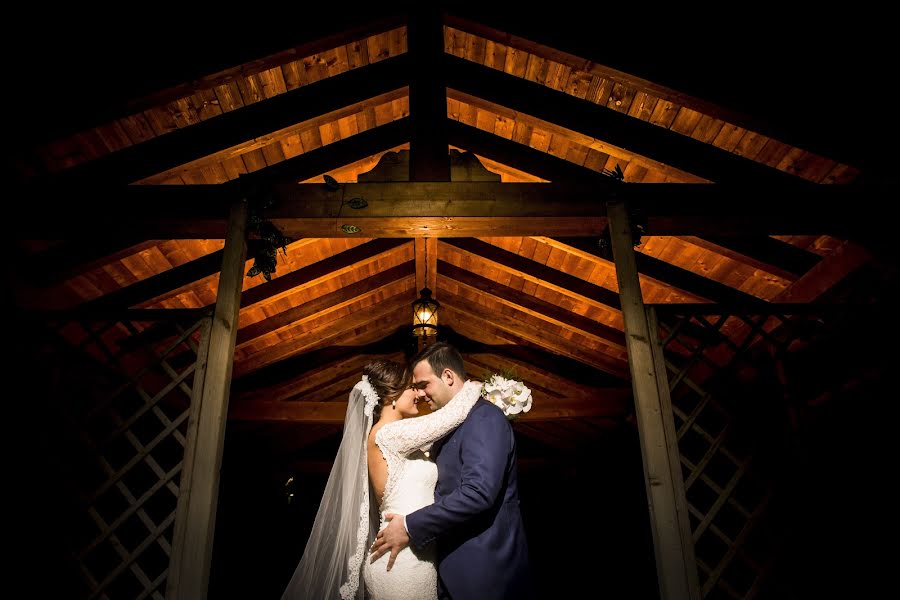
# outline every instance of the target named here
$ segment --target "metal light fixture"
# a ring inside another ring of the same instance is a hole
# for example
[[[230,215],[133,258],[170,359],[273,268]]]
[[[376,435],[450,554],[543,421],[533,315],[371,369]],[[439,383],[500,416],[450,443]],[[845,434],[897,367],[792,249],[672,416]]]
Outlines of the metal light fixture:
[[[432,292],[427,286],[428,279],[427,240],[425,246],[425,285],[420,292],[420,297],[412,303],[413,313],[413,335],[423,337],[437,335],[438,318],[437,314],[440,307],[440,303],[431,297]]]

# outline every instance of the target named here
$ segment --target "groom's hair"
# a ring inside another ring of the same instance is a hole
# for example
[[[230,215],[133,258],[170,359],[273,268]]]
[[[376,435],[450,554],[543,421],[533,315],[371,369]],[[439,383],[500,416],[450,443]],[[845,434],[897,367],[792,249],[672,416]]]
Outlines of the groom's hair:
[[[445,342],[438,342],[431,345],[427,346],[415,356],[411,363],[413,367],[423,360],[427,361],[436,375],[440,376],[444,369],[450,369],[463,379],[467,378],[464,363],[462,357],[457,349],[451,345]]]

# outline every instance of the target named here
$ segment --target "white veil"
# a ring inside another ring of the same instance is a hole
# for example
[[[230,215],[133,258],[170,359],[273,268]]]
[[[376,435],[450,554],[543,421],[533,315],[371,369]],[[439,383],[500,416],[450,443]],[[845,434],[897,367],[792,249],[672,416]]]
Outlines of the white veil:
[[[302,558],[281,600],[329,600],[338,598],[363,600],[365,593],[362,572],[362,564],[374,539],[378,522],[378,506],[370,506],[367,454],[367,438],[373,423],[373,407],[380,399],[365,374],[350,393],[342,439]]]

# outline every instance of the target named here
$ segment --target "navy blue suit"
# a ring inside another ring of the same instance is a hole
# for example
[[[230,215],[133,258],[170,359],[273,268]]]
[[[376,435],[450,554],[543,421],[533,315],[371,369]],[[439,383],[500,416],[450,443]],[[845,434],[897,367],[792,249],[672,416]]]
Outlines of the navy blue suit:
[[[412,545],[419,548],[437,540],[439,585],[441,596],[459,600],[492,598],[516,599],[529,597],[527,544],[519,505],[515,438],[510,423],[499,409],[487,401],[479,399],[461,426],[434,444],[438,474],[434,503],[406,516],[406,523]]]

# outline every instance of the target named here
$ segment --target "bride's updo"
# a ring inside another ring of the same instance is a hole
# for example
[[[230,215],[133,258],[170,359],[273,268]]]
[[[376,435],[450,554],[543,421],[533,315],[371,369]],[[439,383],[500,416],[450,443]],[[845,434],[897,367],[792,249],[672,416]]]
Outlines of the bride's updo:
[[[373,408],[373,422],[378,422],[383,406],[388,405],[401,396],[404,391],[410,386],[410,374],[407,366],[392,360],[378,359],[367,364],[363,369],[363,374],[367,376],[370,383],[380,397],[380,403]]]

